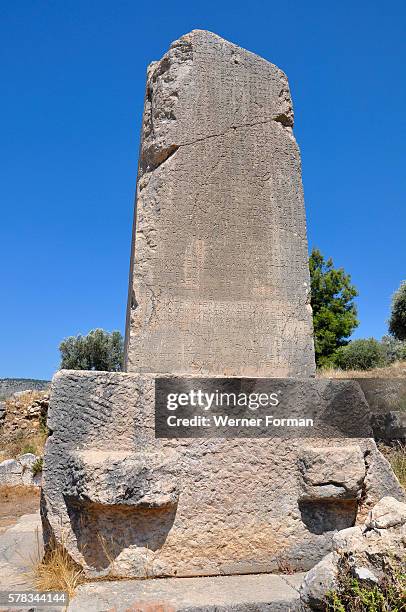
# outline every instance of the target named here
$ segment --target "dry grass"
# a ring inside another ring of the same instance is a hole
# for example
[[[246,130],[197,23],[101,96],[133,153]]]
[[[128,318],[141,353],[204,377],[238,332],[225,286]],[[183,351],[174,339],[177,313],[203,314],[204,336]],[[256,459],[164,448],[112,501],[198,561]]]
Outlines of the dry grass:
[[[41,559],[40,556],[40,546],[38,543],[38,559],[34,561],[32,570],[34,578],[35,587],[41,591],[63,591],[68,593],[69,598],[73,597],[78,586],[85,582],[83,570],[74,562],[67,552],[63,544],[53,541],[49,549]]]
[[[17,500],[20,500],[33,497],[39,499],[40,491],[41,490],[37,487],[22,485],[2,485],[0,488],[0,503],[6,503],[15,504]]]
[[[379,445],[379,449],[389,462],[401,485],[406,489],[406,445],[399,443],[397,445],[392,447],[381,444]]]
[[[332,369],[324,369],[318,370],[317,375],[318,378],[333,378],[337,379],[360,378],[406,378],[406,361],[398,361],[388,366],[380,368],[376,368],[368,370],[343,370],[331,368]]]
[[[44,447],[47,437],[47,433],[43,431],[39,431],[35,434],[25,435],[22,430],[19,437],[14,440],[2,444],[0,452],[0,462],[6,459],[15,458],[20,455],[26,453],[32,453],[36,455],[43,455]]]

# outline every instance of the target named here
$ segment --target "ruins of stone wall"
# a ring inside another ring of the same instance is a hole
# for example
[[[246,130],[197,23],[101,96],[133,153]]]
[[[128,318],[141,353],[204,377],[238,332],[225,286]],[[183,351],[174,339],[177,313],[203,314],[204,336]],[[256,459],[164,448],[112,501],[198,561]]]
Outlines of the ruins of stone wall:
[[[49,400],[49,384],[45,391],[30,390],[17,392],[5,401],[0,403],[0,447],[4,445],[34,436],[45,429]]]

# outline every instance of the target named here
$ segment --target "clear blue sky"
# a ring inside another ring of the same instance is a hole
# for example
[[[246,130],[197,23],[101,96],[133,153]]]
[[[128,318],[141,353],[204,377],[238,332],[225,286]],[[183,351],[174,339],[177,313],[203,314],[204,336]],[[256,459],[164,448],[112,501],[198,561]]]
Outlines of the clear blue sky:
[[[165,1],[143,2],[129,1],[3,0],[0,4],[0,29],[2,94],[0,100],[1,145],[1,223],[0,376],[49,378],[58,366],[58,342],[67,335],[88,332],[91,328],[124,329],[133,204],[146,65],[162,56],[171,41],[194,28],[208,29],[278,64],[289,77],[295,108],[295,132],[301,149],[310,246],[315,245],[350,273],[360,293],[358,300],[360,324],[355,337],[385,334],[391,294],[406,277],[405,231],[406,227],[406,117],[406,4],[403,0],[313,1]]]

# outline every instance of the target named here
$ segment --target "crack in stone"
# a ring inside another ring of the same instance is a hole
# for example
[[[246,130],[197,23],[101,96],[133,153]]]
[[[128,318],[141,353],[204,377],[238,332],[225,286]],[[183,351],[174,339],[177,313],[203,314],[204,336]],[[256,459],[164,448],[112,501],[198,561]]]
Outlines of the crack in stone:
[[[276,117],[270,118],[265,120],[251,123],[247,123],[234,126],[234,125],[231,126],[224,131],[220,133],[207,135],[192,141],[180,144],[179,147],[189,146],[199,142],[213,138],[220,137],[225,135],[232,130],[236,131],[235,130],[243,128],[272,123],[273,121],[281,123],[279,118],[283,115],[279,115]]]
[[[325,480],[327,481],[315,482],[311,482],[312,486],[323,487],[329,486],[333,486],[339,489],[343,489],[348,492],[349,488],[344,484],[346,483],[333,480]]]
[[[207,140],[223,136],[233,130],[241,129],[254,126],[268,124],[273,122],[280,123],[283,127],[292,128],[292,121],[286,114],[280,114],[275,117],[262,121],[231,126],[221,133],[211,134],[202,137],[188,142],[181,143],[177,145],[173,144],[161,150],[153,163],[147,164],[145,171],[145,173],[151,173],[168,161],[181,147],[186,147]]]
[[[300,587],[301,586],[297,587],[288,580],[285,575],[281,574],[277,574],[277,576],[281,578],[289,587],[295,591],[300,594]]]

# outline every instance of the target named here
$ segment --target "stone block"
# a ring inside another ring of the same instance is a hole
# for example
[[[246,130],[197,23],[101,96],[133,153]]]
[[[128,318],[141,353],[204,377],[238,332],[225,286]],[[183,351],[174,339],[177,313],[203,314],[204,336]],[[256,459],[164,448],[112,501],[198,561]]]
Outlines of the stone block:
[[[359,447],[350,446],[346,447],[337,447],[331,445],[320,448],[311,447],[303,448],[299,460],[299,467],[302,477],[303,485],[302,500],[354,500],[360,498],[365,477],[366,471],[364,457]]]
[[[43,485],[42,515],[46,538],[55,537],[63,540],[70,554],[84,568],[88,576],[181,576],[273,572],[286,562],[295,570],[307,570],[330,551],[334,533],[339,529],[353,526],[356,519],[358,488],[363,472],[362,457],[379,455],[373,440],[361,436],[370,434],[367,405],[357,383],[345,381],[278,379],[278,386],[282,391],[296,385],[301,390],[293,395],[306,406],[306,401],[338,419],[337,412],[341,406],[346,419],[350,414],[360,428],[358,438],[337,437],[331,447],[331,464],[325,462],[324,477],[341,478],[337,505],[320,496],[317,503],[303,501],[303,439],[220,439],[156,439],[154,433],[154,411],[155,375],[95,372],[61,371],[54,377],[48,422],[51,433],[46,445]],[[370,474],[365,466],[365,504],[376,502],[389,487],[396,494],[398,484],[393,475],[385,474],[385,482],[381,482],[379,470]],[[313,438],[305,443],[315,448],[312,465],[316,466],[317,448],[325,459],[326,439]],[[347,475],[338,472],[346,458],[354,462]],[[352,499],[344,499],[351,490]]]
[[[29,486],[40,486],[41,482],[41,475],[34,476],[32,469],[34,464],[39,458],[39,457],[31,453],[27,453],[17,457],[16,459],[9,459],[0,463],[0,486],[6,485],[11,486],[20,486],[24,485]]]

